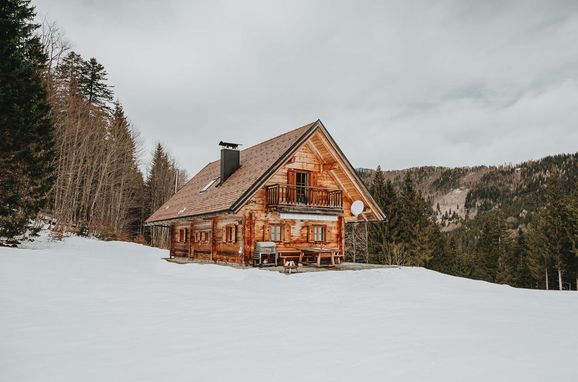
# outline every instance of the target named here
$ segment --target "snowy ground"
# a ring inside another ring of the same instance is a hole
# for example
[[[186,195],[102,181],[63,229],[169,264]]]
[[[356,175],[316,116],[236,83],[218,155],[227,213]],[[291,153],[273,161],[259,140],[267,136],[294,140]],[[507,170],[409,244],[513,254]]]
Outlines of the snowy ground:
[[[176,265],[160,260],[167,252],[127,243],[70,238],[63,243],[38,242],[29,249],[0,249],[0,381],[388,381],[517,381],[578,380],[578,296],[575,292],[529,291],[452,277],[421,269],[383,269],[362,271],[309,273],[288,276],[273,272],[198,264]]]

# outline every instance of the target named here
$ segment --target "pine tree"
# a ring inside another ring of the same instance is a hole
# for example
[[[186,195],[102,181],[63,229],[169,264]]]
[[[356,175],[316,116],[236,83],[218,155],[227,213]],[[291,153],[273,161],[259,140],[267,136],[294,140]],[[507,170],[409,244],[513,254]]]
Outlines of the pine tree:
[[[67,56],[63,58],[62,63],[59,64],[56,69],[56,76],[57,82],[60,86],[57,92],[61,95],[67,95],[78,96],[80,93],[79,85],[83,67],[84,61],[80,55],[73,51],[71,51]]]
[[[574,249],[574,241],[572,237],[572,217],[571,204],[567,199],[561,189],[557,174],[553,174],[549,178],[545,194],[545,203],[534,220],[530,230],[531,248],[531,255],[529,261],[529,266],[534,278],[539,279],[539,269],[542,268],[542,274],[544,275],[545,285],[547,289],[555,285],[558,289],[563,289],[564,279],[570,280],[570,284],[576,280],[576,259]],[[548,276],[553,267],[556,275],[556,283]]]
[[[417,244],[417,238],[419,219],[417,201],[417,193],[409,172],[404,179],[400,194],[399,229],[399,241],[403,243],[407,249],[413,252]]]
[[[500,209],[484,213],[482,220],[482,225],[479,238],[476,245],[475,260],[475,276],[480,279],[492,282],[497,281],[496,279],[500,265],[500,259],[505,262],[509,248],[509,238],[507,233],[507,229],[502,211]]]
[[[578,290],[578,183],[576,188],[568,204],[569,222],[569,227],[570,235],[574,256],[573,260],[574,264],[573,270],[575,275],[574,280],[575,280],[576,290]]]
[[[548,243],[548,239],[545,233],[546,229],[545,209],[542,209],[534,219],[531,224],[528,233],[528,239],[530,250],[528,260],[528,267],[533,278],[546,289],[550,289],[550,270],[552,262],[552,258]]]
[[[184,180],[180,176],[181,172],[176,166],[174,162],[169,156],[164,147],[159,142],[155,149],[148,176],[145,185],[145,207],[147,216],[151,214],[155,211],[175,193],[175,182],[178,189]],[[152,227],[147,234],[147,239],[152,245],[164,247],[168,246],[168,231],[162,227]]]
[[[89,60],[82,63],[79,81],[79,87],[81,92],[86,98],[89,104],[103,108],[108,109],[108,103],[112,101],[113,95],[111,88],[106,82],[107,80],[107,73],[103,66],[94,58],[90,58]]]
[[[17,244],[19,237],[25,237],[31,222],[46,203],[46,196],[53,183],[53,172],[52,163],[54,146],[53,131],[46,91],[40,75],[47,61],[38,37],[34,33],[38,26],[32,22],[35,16],[34,9],[28,0],[5,0],[0,3],[0,137],[0,156],[0,243]]]
[[[513,251],[513,256],[516,262],[515,279],[514,286],[518,287],[527,288],[531,288],[533,285],[532,279],[528,263],[530,261],[528,260],[530,251],[527,241],[526,235],[522,229],[519,228],[516,241]]]
[[[570,228],[570,221],[565,197],[560,186],[559,175],[555,173],[549,179],[546,192],[546,207],[544,232],[547,239],[547,248],[553,260],[553,264],[558,276],[558,288],[563,290],[563,277],[567,272],[572,270],[569,266],[573,256],[572,250]]]
[[[391,247],[391,243],[395,242],[397,237],[397,226],[398,218],[397,214],[398,210],[398,196],[390,180],[385,181],[383,174],[379,166],[376,171],[370,187],[370,192],[386,216],[385,220],[381,222],[371,223],[370,228],[370,251],[378,257],[378,262],[383,263],[391,264],[392,258],[390,251]]]

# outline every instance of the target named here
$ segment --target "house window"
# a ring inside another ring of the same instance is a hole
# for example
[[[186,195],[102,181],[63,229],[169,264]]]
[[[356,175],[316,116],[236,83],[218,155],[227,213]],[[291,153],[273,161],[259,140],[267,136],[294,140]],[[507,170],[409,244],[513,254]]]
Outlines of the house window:
[[[178,240],[178,242],[187,242],[188,240],[188,229],[186,228],[182,229],[179,229]]]
[[[238,240],[236,240],[237,233],[237,229],[236,225],[227,225],[225,228],[225,241],[229,243],[234,243]]]
[[[326,237],[326,226],[322,225],[314,225],[313,228],[313,241],[318,242],[324,242]]]
[[[207,243],[209,240],[209,232],[211,231],[196,231],[195,234],[195,242],[198,243]]]
[[[282,240],[282,225],[280,224],[273,224],[271,225],[270,226],[270,237],[271,241],[277,242],[281,242]]]

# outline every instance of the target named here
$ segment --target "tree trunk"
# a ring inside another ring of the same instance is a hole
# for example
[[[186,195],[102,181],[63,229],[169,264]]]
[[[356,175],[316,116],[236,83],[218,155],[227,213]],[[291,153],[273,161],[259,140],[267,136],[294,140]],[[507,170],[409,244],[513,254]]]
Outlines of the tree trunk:
[[[558,276],[559,286],[559,290],[562,290],[563,289],[562,280],[561,270],[559,268],[558,271]]]
[[[546,266],[545,271],[545,282],[546,290],[549,290],[549,285],[548,274],[548,270]]]

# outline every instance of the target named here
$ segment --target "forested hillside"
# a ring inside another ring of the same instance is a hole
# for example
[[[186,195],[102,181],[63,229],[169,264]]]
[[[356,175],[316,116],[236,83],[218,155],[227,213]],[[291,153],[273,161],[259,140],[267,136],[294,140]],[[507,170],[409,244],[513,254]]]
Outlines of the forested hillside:
[[[119,100],[115,98],[112,84],[108,82],[106,68],[94,58],[86,59],[71,49],[59,30],[52,25],[43,25],[41,35],[48,62],[44,73],[55,133],[55,183],[49,195],[49,202],[45,210],[55,224],[54,233],[69,231],[96,236],[107,239],[124,239],[149,242],[154,245],[167,246],[167,233],[159,229],[144,232],[143,227],[144,219],[172,195],[185,181],[186,173],[178,168],[163,146],[158,144],[153,155],[152,163],[147,167],[148,175],[141,172],[141,144],[138,131],[130,122]]]
[[[159,246],[167,246],[167,229],[155,228],[144,230],[143,221],[185,183],[187,174],[178,167],[165,148],[159,143],[154,150],[152,161],[148,165],[142,162],[142,145],[137,128],[131,124],[120,100],[116,97],[105,66],[94,57],[86,58],[74,51],[62,32],[53,23],[45,22],[41,25],[34,23],[34,7],[26,0],[8,0],[2,7],[1,65],[0,126],[2,135],[0,165],[0,245],[15,245],[34,234],[40,225],[50,223],[55,238],[61,237],[65,231],[108,239],[133,240]]]
[[[564,154],[511,166],[460,168],[422,167],[399,171],[387,171],[362,169],[358,171],[388,216],[385,222],[368,226],[366,261],[426,266],[450,274],[530,288],[547,288],[576,289],[578,265],[576,246],[578,239],[578,154]],[[360,238],[358,226],[349,233]]]
[[[546,187],[551,174],[558,174],[561,190],[567,194],[574,190],[578,181],[578,153],[549,156],[539,160],[524,162],[518,165],[486,166],[453,168],[425,166],[395,171],[383,171],[385,179],[391,181],[396,188],[400,188],[406,173],[410,175],[417,188],[431,205],[434,210],[441,225],[451,230],[461,223],[465,217],[474,218],[479,211],[486,211],[499,206],[507,218],[512,229],[528,224],[539,208],[544,204]],[[367,169],[358,169],[359,174],[367,184],[371,183],[375,170]]]

